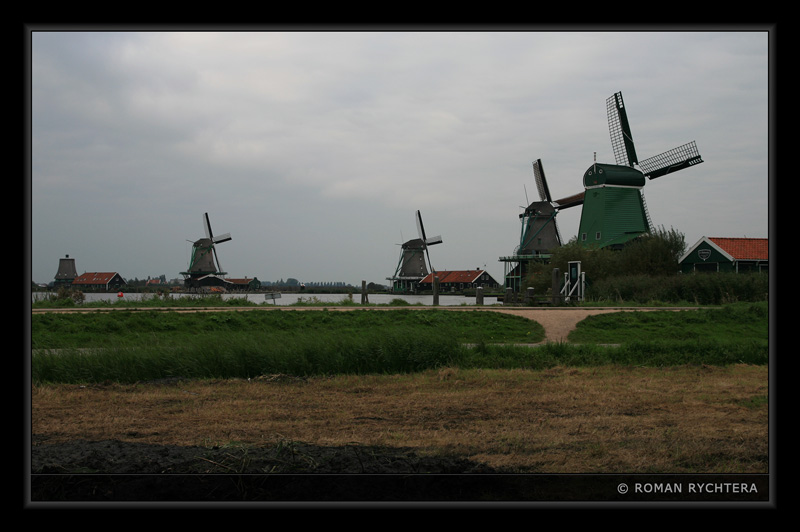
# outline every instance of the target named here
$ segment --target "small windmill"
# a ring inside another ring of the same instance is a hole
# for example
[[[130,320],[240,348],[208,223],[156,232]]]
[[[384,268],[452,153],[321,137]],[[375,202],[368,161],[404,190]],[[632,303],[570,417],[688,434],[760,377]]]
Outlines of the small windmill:
[[[685,169],[703,162],[694,141],[641,161],[637,156],[621,92],[617,92],[606,100],[611,141],[616,161],[616,165],[595,163],[585,172],[583,179],[585,191],[578,238],[583,244],[601,247],[622,245],[628,241],[652,230],[652,226],[642,190],[646,182],[645,177],[650,180]]]
[[[393,281],[393,290],[398,291],[413,291],[417,283],[427,276],[429,272],[425,262],[426,258],[431,271],[435,272],[430,261],[428,246],[442,243],[442,236],[427,238],[419,209],[416,213],[416,220],[419,237],[405,242],[401,245],[401,255],[394,276],[386,279]]]
[[[193,242],[192,253],[189,266],[186,272],[181,272],[187,279],[187,283],[195,282],[200,278],[209,275],[215,275],[219,276],[227,274],[222,269],[216,249],[215,245],[232,240],[231,234],[227,233],[221,235],[215,236],[212,231],[208,215],[208,213],[203,213],[203,224],[206,236]]]

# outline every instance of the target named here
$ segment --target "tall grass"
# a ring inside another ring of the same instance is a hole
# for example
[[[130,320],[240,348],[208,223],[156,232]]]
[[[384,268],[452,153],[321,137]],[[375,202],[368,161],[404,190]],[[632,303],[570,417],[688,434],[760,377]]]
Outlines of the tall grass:
[[[398,328],[390,331],[369,331],[356,335],[333,331],[310,335],[302,335],[289,333],[221,336],[199,338],[168,347],[156,344],[121,347],[106,347],[89,350],[76,348],[40,351],[33,356],[32,377],[34,382],[135,382],[179,377],[216,379],[249,378],[267,374],[288,374],[302,376],[344,374],[407,373],[456,364],[462,355],[462,345],[451,335],[443,335],[436,331]]]
[[[581,367],[609,365],[663,367],[691,365],[767,364],[769,354],[765,342],[725,342],[678,341],[638,342],[618,346],[576,345],[549,343],[534,348],[513,345],[481,344],[471,347],[431,331],[423,333],[398,330],[387,333],[371,333],[356,337],[332,332],[311,336],[288,336],[281,341],[260,342],[258,338],[241,338],[199,342],[168,349],[156,346],[131,348],[104,348],[88,352],[79,349],[39,352],[33,357],[32,376],[33,383],[91,383],[110,382],[131,383],[173,378],[210,379],[252,378],[262,375],[282,374],[300,376],[316,376],[350,374],[401,374],[448,367],[471,369],[528,369],[539,370],[558,366]]]
[[[652,342],[640,342],[618,345],[575,345],[563,343],[548,343],[534,348],[512,345],[489,345],[481,344],[463,354],[459,362],[460,367],[474,369],[523,369],[541,370],[559,366],[568,367],[620,366],[665,367],[692,365],[721,365],[740,364],[763,365],[768,363],[769,355],[768,347],[765,342],[730,342],[672,341],[665,340]]]

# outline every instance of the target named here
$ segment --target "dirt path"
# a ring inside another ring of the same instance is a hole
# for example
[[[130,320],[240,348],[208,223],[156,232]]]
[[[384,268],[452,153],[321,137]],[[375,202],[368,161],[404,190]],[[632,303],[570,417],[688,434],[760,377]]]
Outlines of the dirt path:
[[[621,309],[597,309],[551,308],[549,309],[491,309],[502,313],[520,316],[537,322],[542,325],[545,331],[545,342],[566,342],[570,332],[576,328],[577,324],[588,316],[593,315],[619,311]]]

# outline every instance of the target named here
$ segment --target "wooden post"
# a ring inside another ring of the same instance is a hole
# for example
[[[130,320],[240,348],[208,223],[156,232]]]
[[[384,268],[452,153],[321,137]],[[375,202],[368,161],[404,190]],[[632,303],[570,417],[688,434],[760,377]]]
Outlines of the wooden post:
[[[534,294],[534,288],[529,286],[526,290],[526,292],[524,304],[526,306],[531,306],[533,300]]]
[[[439,303],[439,280],[438,276],[434,276],[433,281],[433,305],[438,307]]]
[[[513,302],[513,290],[511,287],[507,287],[506,290],[504,300],[504,306],[507,305],[511,305]]]
[[[564,300],[560,293],[560,272],[558,268],[554,268],[552,271],[552,277],[551,296],[553,305],[559,305]]]
[[[482,306],[484,302],[484,298],[483,287],[479,285],[476,289],[476,305]]]
[[[368,298],[368,293],[365,280],[362,280],[361,299],[361,304],[367,304],[369,303]]]

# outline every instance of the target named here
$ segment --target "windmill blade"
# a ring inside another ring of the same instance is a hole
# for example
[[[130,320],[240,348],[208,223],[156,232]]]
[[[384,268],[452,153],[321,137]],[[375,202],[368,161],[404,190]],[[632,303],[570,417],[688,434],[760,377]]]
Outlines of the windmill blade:
[[[641,170],[648,179],[653,179],[702,163],[703,161],[696,146],[695,141],[691,142],[650,158],[644,160],[639,163]]]
[[[607,109],[610,137],[617,165],[633,166],[638,161],[626,112],[621,92],[618,92],[607,99]]]
[[[211,230],[210,222],[209,220],[208,213],[204,213],[203,216],[203,224],[205,232],[207,238],[212,239],[213,239],[213,234]]]
[[[577,194],[566,197],[552,202],[556,209],[561,210],[580,205],[584,203],[585,191]]]
[[[211,239],[215,243],[220,243],[232,240],[230,233],[226,233],[219,235],[215,237],[211,229],[208,213],[204,213],[203,217],[203,221],[205,233],[207,238]]]
[[[217,269],[219,274],[226,273],[222,270],[220,261],[219,260],[218,255],[216,251],[216,248],[212,246],[213,255],[217,265]]]
[[[416,213],[416,222],[418,231],[418,235],[421,240],[425,243],[426,239],[424,228],[422,223],[421,214],[419,210],[417,210]]]
[[[439,235],[432,237],[428,238],[425,242],[426,246],[429,246],[439,244],[443,242],[441,235]]]
[[[420,210],[416,210],[416,218],[418,233],[426,255],[431,273],[436,273],[431,261],[428,249],[429,245],[434,245],[442,242],[441,235],[427,239],[422,221]]]
[[[230,233],[226,233],[212,238],[213,243],[220,243],[232,240]]]
[[[420,210],[416,210],[416,219],[419,238],[421,239],[425,247],[432,245],[438,244],[442,243],[442,237],[439,235],[432,237],[428,238],[425,233],[424,226],[422,220]]]
[[[533,164],[533,171],[536,184],[539,194],[541,200],[551,202],[551,197],[545,176],[541,159],[537,159]]]

